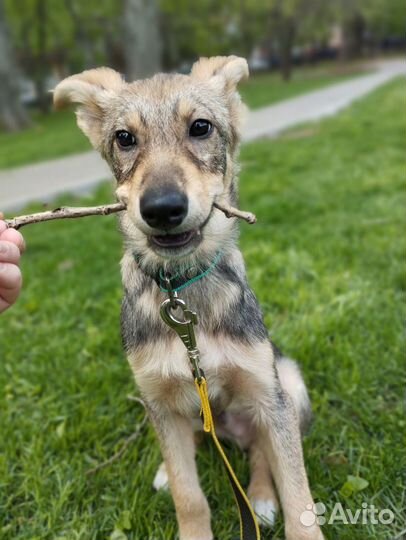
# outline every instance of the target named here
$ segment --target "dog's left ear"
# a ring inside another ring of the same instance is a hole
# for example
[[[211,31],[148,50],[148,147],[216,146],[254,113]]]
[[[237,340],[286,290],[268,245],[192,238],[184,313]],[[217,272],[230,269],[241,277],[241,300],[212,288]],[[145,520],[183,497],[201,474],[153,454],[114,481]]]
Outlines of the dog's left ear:
[[[238,136],[236,140],[240,137],[242,128],[246,115],[247,108],[242,103],[241,98],[237,90],[237,86],[240,81],[248,77],[249,71],[247,61],[243,58],[235,56],[229,56],[225,57],[217,56],[219,57],[202,58],[192,66],[191,75],[192,79],[208,83],[213,89],[226,97],[230,120],[235,132]]]
[[[241,80],[248,78],[249,72],[247,61],[244,58],[235,56],[218,56],[209,58],[202,58],[192,66],[191,75],[192,78],[203,81],[209,81],[214,84],[223,87],[226,91],[231,92],[235,91],[238,84]]]
[[[100,68],[85,71],[79,74],[71,76],[61,81],[54,90],[53,94],[54,104],[56,109],[61,109],[72,103],[78,105],[77,112],[77,121],[79,126],[89,139],[93,146],[97,149],[101,150],[102,132],[102,122],[105,114],[110,105],[112,100],[123,87],[125,83],[121,75],[112,69],[108,68]]]

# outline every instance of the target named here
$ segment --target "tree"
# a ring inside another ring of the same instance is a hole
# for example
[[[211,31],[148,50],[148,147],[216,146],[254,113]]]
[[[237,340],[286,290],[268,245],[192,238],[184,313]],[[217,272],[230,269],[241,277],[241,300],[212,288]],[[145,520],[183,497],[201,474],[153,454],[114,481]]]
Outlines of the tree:
[[[362,0],[362,11],[368,26],[368,29],[378,38],[382,38],[392,36],[396,36],[404,39],[405,22],[404,11],[404,0],[391,0],[390,3],[385,0]]]
[[[123,35],[123,44],[125,61],[126,75],[129,81],[151,75],[161,69],[161,57],[162,51],[161,34],[159,26],[159,8],[156,0],[125,0],[124,6]]]
[[[51,8],[49,0],[21,0],[17,3],[9,0],[4,0],[13,33],[13,38],[18,62],[25,74],[33,83],[35,87],[36,99],[41,112],[49,112],[51,101],[48,91],[47,81],[52,69],[52,58],[55,42],[61,38],[62,33],[57,31],[54,24],[56,13]]]
[[[50,76],[59,79],[71,73],[106,63],[112,64],[112,41],[115,47],[123,35],[118,31],[121,12],[120,3],[113,0],[87,0],[83,3],[79,0],[66,0],[56,3],[50,0],[4,0],[18,62],[22,67],[25,73],[36,85],[39,102],[44,101],[44,108],[49,102],[48,85]]]
[[[18,81],[18,73],[16,67],[16,62],[10,42],[10,36],[6,21],[3,0],[0,0],[0,78],[1,82],[0,87],[0,122],[7,131],[15,131],[21,129],[29,124],[29,119],[27,114],[20,101],[20,95]]]
[[[403,0],[393,0],[389,3],[384,0],[340,0],[342,25],[343,29],[344,47],[343,53],[344,57],[351,58],[359,56],[363,51],[366,35],[378,45],[380,41],[385,38],[397,37],[404,40],[404,5]]]
[[[35,13],[37,33],[38,53],[35,59],[36,61],[36,68],[34,74],[34,78],[39,108],[43,113],[48,113],[50,108],[50,97],[48,94],[46,86],[46,79],[48,74],[47,63],[47,48],[48,26],[48,0],[36,0]]]
[[[290,79],[292,68],[292,58],[294,46],[299,43],[309,39],[313,42],[316,38],[320,38],[322,33],[328,29],[329,11],[324,0],[271,0],[270,4],[269,21],[269,28],[270,36],[274,38],[276,42],[280,59],[282,77],[286,81]]]
[[[289,80],[291,76],[292,66],[292,53],[297,31],[297,11],[285,9],[283,2],[277,2],[271,11],[271,26],[277,42],[280,59],[281,70],[282,76],[285,81]]]
[[[73,25],[74,36],[79,47],[83,54],[83,63],[85,70],[96,66],[95,57],[95,51],[91,37],[90,37],[86,23],[83,18],[79,5],[73,0],[64,0],[64,5],[71,18]]]

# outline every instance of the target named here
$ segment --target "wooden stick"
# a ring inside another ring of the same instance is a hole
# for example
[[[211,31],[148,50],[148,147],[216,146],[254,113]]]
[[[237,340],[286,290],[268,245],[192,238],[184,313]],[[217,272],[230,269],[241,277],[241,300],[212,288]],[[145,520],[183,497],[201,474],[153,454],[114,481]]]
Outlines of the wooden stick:
[[[229,218],[234,217],[242,219],[246,221],[250,224],[256,224],[256,217],[254,213],[242,211],[226,204],[225,203],[221,204],[214,202],[214,207],[220,210]]]
[[[94,215],[107,215],[125,210],[126,206],[122,203],[114,203],[116,204],[111,204],[92,207],[62,207],[49,211],[41,212],[33,214],[19,216],[5,221],[8,228],[18,229],[29,224],[58,219],[65,219],[76,218]]]
[[[59,219],[69,219],[95,215],[107,215],[125,210],[127,206],[123,203],[114,203],[105,205],[90,207],[60,207],[53,210],[15,217],[4,221],[8,228],[18,229],[26,225],[30,224]],[[224,203],[222,204],[215,202],[214,206],[225,214],[229,218],[234,217],[242,219],[251,224],[256,223],[256,216],[252,213],[239,210]]]

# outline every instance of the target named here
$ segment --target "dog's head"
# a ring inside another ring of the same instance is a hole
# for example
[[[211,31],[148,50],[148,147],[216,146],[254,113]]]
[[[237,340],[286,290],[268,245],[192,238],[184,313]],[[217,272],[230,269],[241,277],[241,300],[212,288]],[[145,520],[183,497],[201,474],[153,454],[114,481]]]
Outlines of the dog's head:
[[[212,206],[215,200],[233,201],[236,195],[235,159],[239,138],[239,131],[243,108],[237,89],[238,82],[249,74],[247,64],[241,57],[225,57],[203,58],[194,64],[190,75],[159,74],[149,79],[126,83],[118,73],[108,68],[90,70],[63,80],[54,90],[54,101],[57,108],[70,103],[78,103],[77,116],[79,126],[110,165],[118,183],[116,192],[118,199],[127,204],[127,211],[122,214],[121,224],[127,243],[138,255],[144,265],[154,266],[193,259],[197,261],[210,258],[229,237],[234,224]]]

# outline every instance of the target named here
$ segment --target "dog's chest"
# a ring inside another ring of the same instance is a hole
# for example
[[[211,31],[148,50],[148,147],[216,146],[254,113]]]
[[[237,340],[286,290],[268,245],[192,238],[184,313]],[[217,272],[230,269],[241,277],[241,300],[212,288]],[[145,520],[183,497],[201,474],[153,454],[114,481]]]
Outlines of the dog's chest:
[[[134,352],[129,355],[129,361],[134,373],[138,385],[144,395],[150,399],[164,402],[179,413],[191,416],[198,416],[200,409],[200,403],[195,386],[192,373],[192,367],[183,344],[178,337],[174,336],[171,340],[158,341]],[[200,366],[203,370],[208,381],[209,395],[214,411],[219,412],[225,409],[232,399],[231,383],[232,373],[235,368],[229,357],[233,354],[225,340],[209,337],[200,332],[196,332],[197,339],[200,355]]]
[[[181,295],[187,306],[197,313],[198,324],[194,327],[197,345],[200,352],[200,364],[208,381],[210,399],[216,412],[223,410],[233,399],[233,375],[237,370],[247,370],[249,365],[255,372],[258,356],[264,355],[261,349],[257,355],[257,348],[263,344],[269,349],[267,334],[258,304],[244,277],[223,262],[210,277],[182,290]],[[124,345],[138,385],[147,399],[161,401],[180,413],[193,417],[200,411],[200,404],[192,376],[192,367],[188,358],[185,346],[174,330],[165,324],[160,315],[160,306],[166,295],[153,282],[138,271],[123,275],[125,293],[122,309],[122,333]]]
[[[185,302],[187,307],[197,314],[198,323],[197,328],[206,335],[225,336],[233,340],[246,343],[267,340],[267,332],[263,322],[262,314],[257,301],[246,281],[240,252],[221,261],[209,276],[181,290],[180,296]],[[148,346],[159,341],[168,341],[175,332],[162,321],[160,314],[160,305],[168,297],[159,288],[156,283],[134,266],[134,262],[127,254],[123,259],[123,282],[125,290],[121,315],[123,343],[127,352]]]

